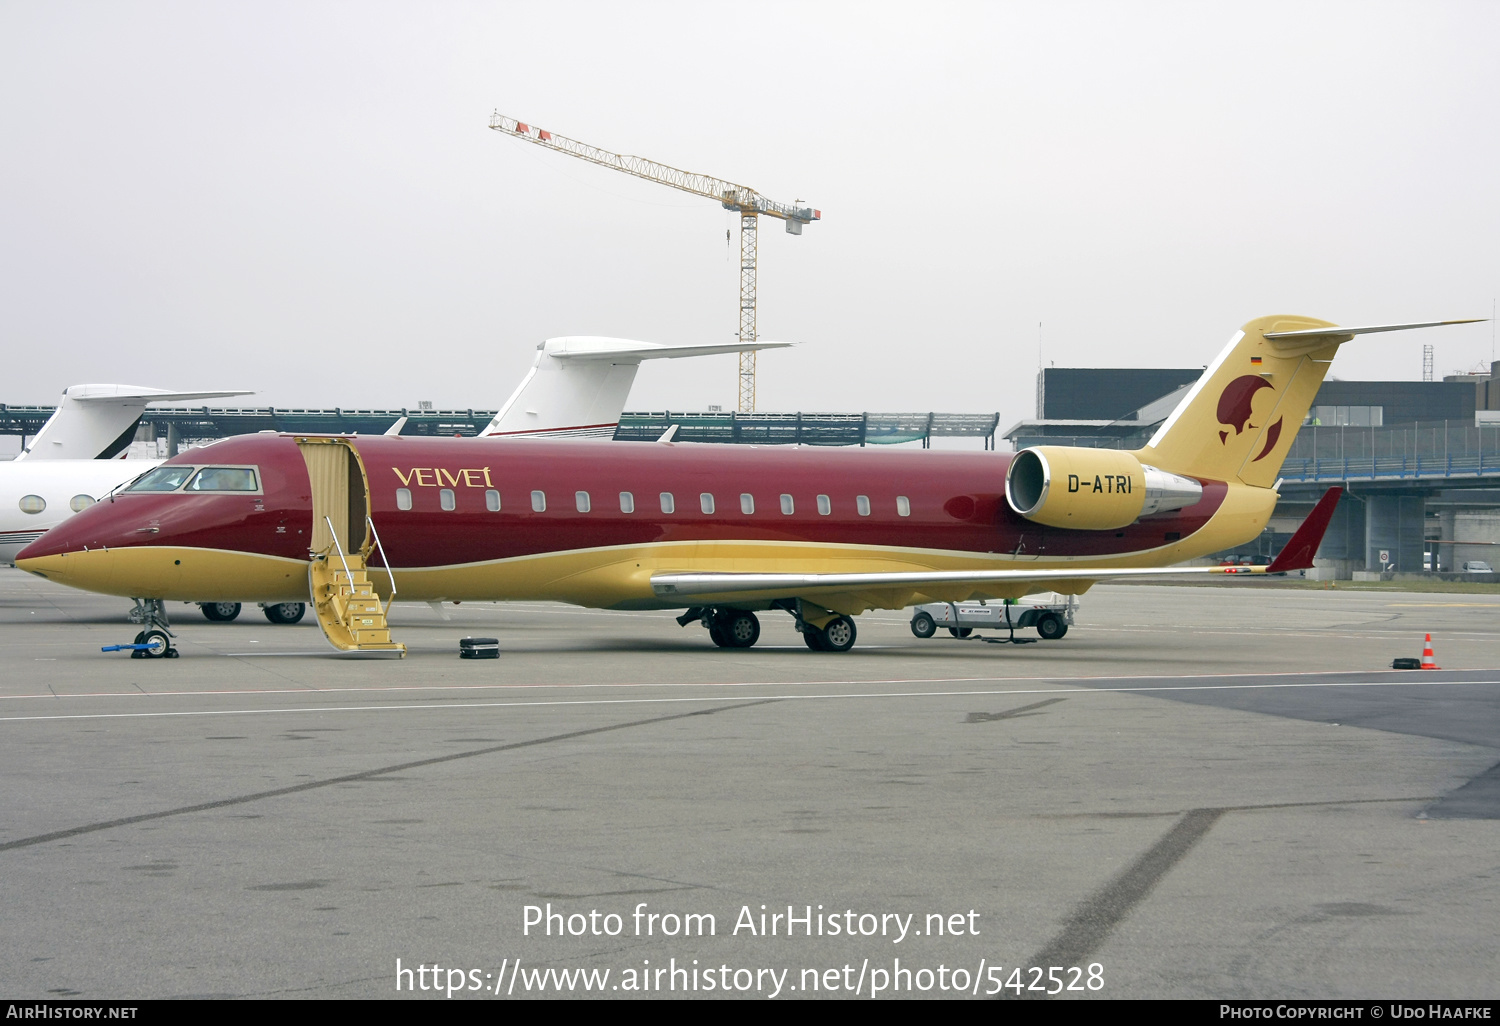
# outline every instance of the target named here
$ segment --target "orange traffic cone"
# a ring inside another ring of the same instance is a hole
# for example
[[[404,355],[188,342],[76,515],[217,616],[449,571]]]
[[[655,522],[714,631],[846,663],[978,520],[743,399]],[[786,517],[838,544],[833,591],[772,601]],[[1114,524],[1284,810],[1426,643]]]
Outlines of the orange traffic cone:
[[[1425,635],[1424,648],[1421,659],[1421,669],[1426,670],[1436,670],[1441,668],[1436,664],[1432,646],[1431,635],[1429,633]]]

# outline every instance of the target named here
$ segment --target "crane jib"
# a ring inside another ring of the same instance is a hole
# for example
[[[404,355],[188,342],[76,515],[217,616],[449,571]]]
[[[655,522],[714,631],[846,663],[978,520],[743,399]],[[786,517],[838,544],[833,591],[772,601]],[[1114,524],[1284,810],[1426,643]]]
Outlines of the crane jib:
[[[612,152],[494,113],[489,127],[527,141],[605,167],[720,202],[723,207],[741,214],[741,277],[739,293],[739,337],[742,342],[756,342],[756,310],[757,218],[762,214],[784,220],[788,234],[801,235],[803,225],[821,219],[821,211],[796,201],[791,205],[770,200],[750,188],[710,176],[689,172],[640,157]],[[756,353],[741,352],[738,380],[738,411],[747,413],[755,410]]]

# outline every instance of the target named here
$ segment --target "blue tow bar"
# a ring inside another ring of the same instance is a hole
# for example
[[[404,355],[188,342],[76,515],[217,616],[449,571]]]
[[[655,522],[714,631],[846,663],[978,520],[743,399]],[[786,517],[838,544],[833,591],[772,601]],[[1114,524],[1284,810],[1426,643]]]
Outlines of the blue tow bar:
[[[143,651],[150,650],[158,646],[143,644],[117,644],[115,645],[103,646],[100,651],[104,652],[133,651]]]

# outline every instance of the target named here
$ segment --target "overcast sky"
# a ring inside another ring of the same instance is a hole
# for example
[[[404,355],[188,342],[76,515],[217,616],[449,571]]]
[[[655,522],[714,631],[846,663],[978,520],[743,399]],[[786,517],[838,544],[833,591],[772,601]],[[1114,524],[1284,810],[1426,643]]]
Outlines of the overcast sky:
[[[801,345],[761,357],[760,409],[1001,411],[1003,426],[1033,413],[1040,321],[1044,359],[1060,366],[1195,366],[1207,363],[1240,324],[1264,313],[1300,313],[1352,324],[1489,315],[1500,284],[1500,4],[802,3],[90,3],[0,1],[0,402],[50,402],[68,383],[114,381],[172,388],[252,388],[256,405],[496,407],[546,337],[594,333],[674,343],[732,340],[737,328],[738,220],[712,202],[526,145],[486,127],[492,109],[577,139],[748,185],[777,201],[807,200],[825,216],[796,238],[768,219],[761,230],[760,336]],[[1440,375],[1491,359],[1489,324],[1356,340],[1332,369],[1341,378],[1420,378],[1422,342],[1434,343]],[[735,358],[720,357],[645,366],[629,403],[635,409],[734,407]]]

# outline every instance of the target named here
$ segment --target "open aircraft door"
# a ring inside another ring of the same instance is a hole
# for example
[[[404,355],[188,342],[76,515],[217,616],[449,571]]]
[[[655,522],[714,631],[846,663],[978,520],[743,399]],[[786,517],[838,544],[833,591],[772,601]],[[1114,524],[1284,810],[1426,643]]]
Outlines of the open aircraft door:
[[[369,488],[363,465],[351,438],[300,437],[296,440],[307,466],[311,488],[314,521],[310,549],[309,580],[311,604],[327,640],[339,651],[405,654],[405,645],[391,641],[386,617],[396,588],[384,551],[380,552],[391,587],[384,605],[369,577],[366,560],[380,545],[369,511]]]

